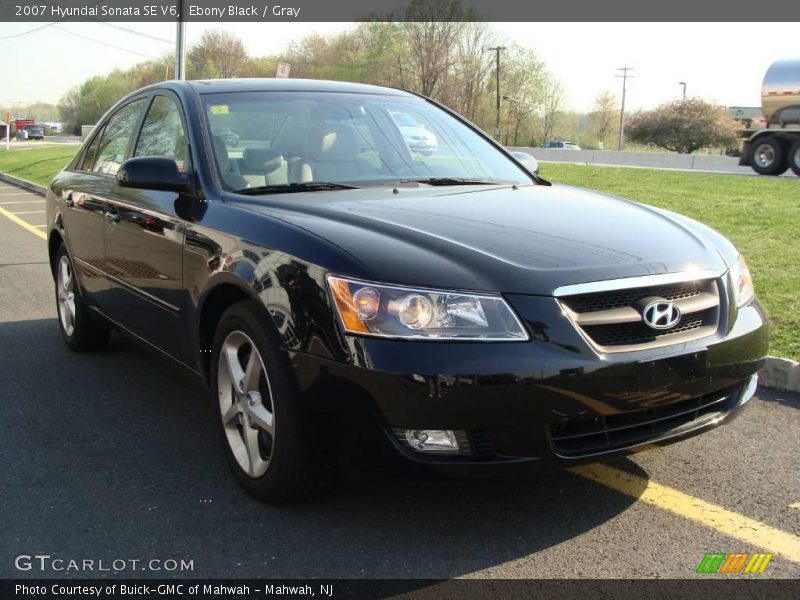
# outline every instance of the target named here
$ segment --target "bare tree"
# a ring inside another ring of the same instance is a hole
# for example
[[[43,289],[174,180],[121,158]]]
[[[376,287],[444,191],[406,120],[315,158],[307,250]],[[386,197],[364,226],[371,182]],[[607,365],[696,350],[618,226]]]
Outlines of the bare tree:
[[[228,78],[235,77],[248,61],[248,55],[241,40],[236,36],[226,31],[211,30],[205,32],[197,43],[189,50],[189,59],[200,76],[215,78]]]
[[[487,83],[488,78],[492,71],[492,62],[486,53],[485,49],[495,44],[493,32],[486,23],[470,23],[465,25],[457,41],[454,64],[453,74],[449,96],[450,101],[449,105],[472,121],[476,120],[478,105]]]
[[[442,81],[451,70],[455,60],[455,48],[470,15],[461,8],[460,0],[411,0],[405,12],[406,22],[401,25],[402,38],[408,49],[409,70],[413,73],[413,88],[425,96],[433,97],[437,95]]]
[[[565,94],[563,86],[560,81],[551,74],[548,73],[545,77],[543,88],[543,93],[541,119],[541,123],[542,141],[546,141],[551,138],[556,128],[558,116],[563,110],[565,99]]]

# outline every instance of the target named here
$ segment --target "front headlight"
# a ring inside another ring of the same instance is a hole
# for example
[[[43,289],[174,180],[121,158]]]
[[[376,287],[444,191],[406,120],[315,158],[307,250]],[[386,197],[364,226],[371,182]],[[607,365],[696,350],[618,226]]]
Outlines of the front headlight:
[[[751,302],[754,298],[754,288],[751,274],[743,256],[740,255],[736,263],[730,269],[731,284],[734,298],[737,307],[741,307]]]
[[[337,313],[345,330],[350,333],[384,337],[438,340],[517,341],[528,341],[527,333],[517,317],[502,297],[498,296],[395,286],[360,281],[329,275],[327,280]]]

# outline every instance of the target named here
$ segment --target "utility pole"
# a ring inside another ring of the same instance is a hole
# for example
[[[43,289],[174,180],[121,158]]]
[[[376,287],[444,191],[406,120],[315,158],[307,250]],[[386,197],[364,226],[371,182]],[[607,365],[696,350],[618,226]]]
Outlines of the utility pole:
[[[626,101],[626,89],[627,79],[632,77],[628,72],[634,70],[634,68],[625,66],[616,70],[623,73],[615,76],[623,79],[622,97],[621,102],[620,119],[618,137],[618,150],[621,151],[623,146],[624,128],[625,103]]]
[[[682,96],[685,101],[686,97],[686,89],[687,85],[686,82],[679,82],[679,86],[680,84],[683,88],[683,96]]]
[[[185,65],[186,54],[185,41],[186,37],[185,4],[185,0],[176,0],[179,14],[176,31],[176,47],[175,70],[175,80],[186,80]]]
[[[496,114],[495,135],[495,139],[499,140],[500,132],[500,105],[501,101],[500,82],[500,52],[507,47],[499,46],[487,48],[486,50],[496,52]]]

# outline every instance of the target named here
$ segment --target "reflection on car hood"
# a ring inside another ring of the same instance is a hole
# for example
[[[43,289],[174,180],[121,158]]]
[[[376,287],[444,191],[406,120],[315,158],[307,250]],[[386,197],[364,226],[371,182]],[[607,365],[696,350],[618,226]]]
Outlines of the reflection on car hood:
[[[247,208],[268,212],[333,242],[365,266],[366,272],[359,275],[396,283],[533,294],[549,294],[560,285],[697,269],[723,272],[726,263],[700,228],[691,227],[691,220],[672,218],[667,214],[642,205],[587,190],[557,185],[551,186],[491,186],[400,189],[396,195],[390,187],[291,195],[291,199],[264,198],[265,205]]]

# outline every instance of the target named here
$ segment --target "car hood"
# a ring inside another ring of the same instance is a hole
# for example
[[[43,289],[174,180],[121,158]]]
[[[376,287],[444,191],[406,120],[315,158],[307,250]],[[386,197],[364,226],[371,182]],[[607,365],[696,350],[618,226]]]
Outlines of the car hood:
[[[333,243],[350,257],[352,272],[342,274],[403,284],[511,293],[549,295],[559,286],[610,279],[695,270],[725,271],[726,264],[704,226],[693,227],[690,219],[673,217],[667,212],[596,192],[565,186],[492,186],[419,187],[375,188],[266,196],[261,198],[247,198],[247,208],[266,213],[307,230]]]

